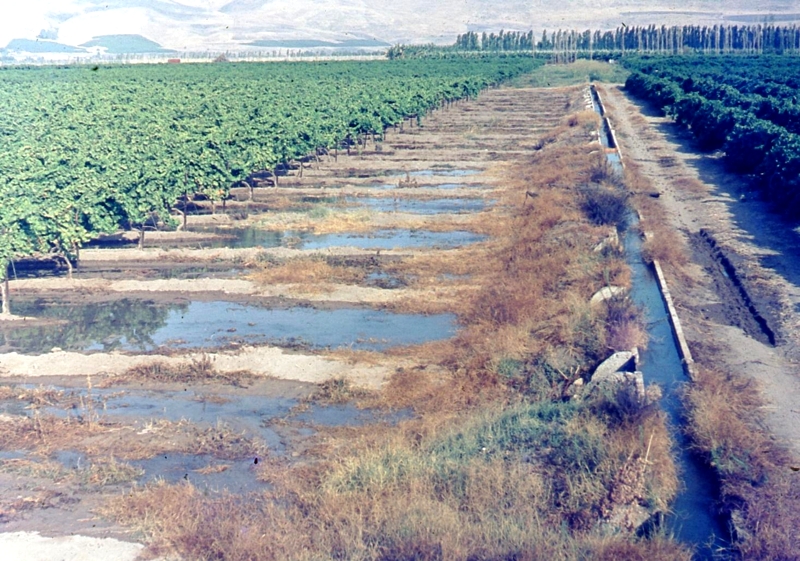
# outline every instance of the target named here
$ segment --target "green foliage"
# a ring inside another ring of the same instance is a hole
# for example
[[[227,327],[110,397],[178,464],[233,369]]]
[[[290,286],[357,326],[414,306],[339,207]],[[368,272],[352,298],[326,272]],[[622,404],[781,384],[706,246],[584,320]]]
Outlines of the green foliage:
[[[800,216],[800,109],[796,92],[800,84],[800,64],[793,58],[772,56],[738,57],[644,57],[627,59],[624,64],[633,70],[625,86],[634,95],[652,102],[692,132],[702,150],[724,150],[726,163],[733,172],[752,174],[755,185],[785,213],[793,217]]]
[[[448,101],[477,95],[480,90],[538,66],[530,58],[485,56],[474,59],[312,63],[154,65],[103,67],[92,73],[84,67],[0,69],[0,208],[0,271],[15,257],[41,252],[73,257],[81,245],[102,232],[172,222],[171,209],[182,195],[200,193],[213,200],[223,200],[233,182],[246,182],[253,172],[285,166],[312,153],[350,143],[368,133],[378,134],[406,118],[418,117]]]

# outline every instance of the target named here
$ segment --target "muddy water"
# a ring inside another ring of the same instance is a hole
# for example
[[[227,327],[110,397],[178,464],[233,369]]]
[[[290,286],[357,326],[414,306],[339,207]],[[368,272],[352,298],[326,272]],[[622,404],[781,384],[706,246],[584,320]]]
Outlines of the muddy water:
[[[389,212],[410,213],[424,215],[432,215],[450,213],[469,213],[483,211],[488,204],[482,199],[466,199],[462,198],[444,199],[426,199],[377,197],[346,197],[344,202],[361,206],[377,212]]]
[[[224,426],[234,433],[265,442],[270,455],[287,456],[293,444],[314,434],[319,426],[359,426],[371,423],[396,423],[411,416],[406,410],[387,413],[370,409],[359,409],[352,404],[332,405],[310,403],[299,413],[292,412],[301,402],[297,396],[247,394],[242,391],[230,394],[133,388],[129,387],[93,388],[90,393],[84,388],[71,388],[52,384],[47,388],[62,392],[56,403],[38,408],[38,414],[74,417],[79,420],[87,413],[86,404],[91,403],[91,414],[104,421],[145,429],[152,420],[187,421],[202,427]],[[257,480],[255,471],[256,457],[219,459],[207,454],[169,453],[127,463],[144,470],[137,483],[161,480],[171,483],[187,481],[206,491],[226,491],[241,494],[262,489],[267,485]],[[84,453],[73,450],[57,450],[51,456],[69,471],[89,468],[94,461]],[[16,399],[0,400],[0,413],[9,416],[30,416],[35,414],[27,403]],[[38,459],[23,450],[0,451],[0,460]],[[294,427],[289,433],[295,436],[279,435],[273,428],[275,422]],[[19,388],[34,389],[31,384],[19,384]]]
[[[341,309],[321,310],[305,307],[282,309],[222,301],[203,302],[199,301],[167,305],[141,300],[130,299],[99,303],[67,304],[47,301],[19,302],[16,306],[17,313],[33,316],[63,319],[68,323],[58,325],[23,328],[0,332],[0,350],[28,353],[44,353],[56,347],[66,350],[89,351],[151,351],[163,346],[171,348],[215,348],[239,344],[273,344],[278,345],[382,350],[392,346],[417,344],[452,337],[455,332],[455,316],[451,314],[422,315],[393,313],[386,311],[363,309]]]
[[[478,183],[451,183],[431,184],[417,183],[409,187],[401,188],[397,184],[387,183],[376,183],[372,184],[364,185],[364,187],[381,190],[396,189],[403,191],[412,191],[416,188],[425,189],[440,189],[445,190],[468,189],[491,189],[491,187],[487,185]]]
[[[407,175],[411,177],[427,177],[436,176],[459,177],[463,177],[481,174],[483,170],[469,169],[428,169],[426,170],[419,170],[407,172],[390,172],[386,174],[390,177],[396,177],[401,178]]]

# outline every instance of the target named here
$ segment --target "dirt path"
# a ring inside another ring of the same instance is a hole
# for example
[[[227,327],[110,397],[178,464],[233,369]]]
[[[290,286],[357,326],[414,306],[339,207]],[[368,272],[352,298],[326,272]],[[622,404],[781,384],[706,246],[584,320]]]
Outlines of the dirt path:
[[[757,380],[766,403],[766,420],[769,430],[787,445],[795,456],[800,458],[800,354],[800,264],[795,257],[800,254],[800,235],[753,196],[739,177],[726,173],[718,156],[697,154],[688,136],[669,120],[630,98],[619,87],[607,86],[601,89],[625,159],[641,166],[641,173],[652,181],[672,226],[683,236],[691,252],[685,278],[672,274],[671,283],[688,340],[696,359]]]
[[[13,352],[0,354],[0,377],[7,376],[34,378],[45,376],[112,376],[122,374],[131,368],[160,363],[176,366],[194,360],[208,359],[212,362],[215,369],[221,373],[250,372],[254,375],[310,383],[320,383],[332,378],[345,376],[359,386],[378,389],[398,365],[397,361],[384,365],[352,365],[344,361],[320,356],[292,353],[276,347],[261,346],[244,348],[233,351],[184,354],[174,356],[159,354],[138,355],[122,353],[83,353],[58,350],[44,355],[26,355]]]

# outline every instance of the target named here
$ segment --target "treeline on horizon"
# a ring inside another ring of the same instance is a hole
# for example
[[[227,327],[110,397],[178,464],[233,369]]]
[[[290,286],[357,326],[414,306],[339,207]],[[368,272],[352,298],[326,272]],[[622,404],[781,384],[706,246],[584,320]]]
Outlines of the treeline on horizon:
[[[694,53],[717,53],[721,54],[739,52],[751,54],[800,54],[800,25],[783,26],[768,24],[753,25],[675,26],[621,26],[613,30],[568,30],[544,31],[540,38],[531,31],[523,32],[502,30],[498,33],[478,33],[473,31],[458,35],[456,43],[448,49],[463,51],[542,51],[555,52],[602,51],[673,54]]]

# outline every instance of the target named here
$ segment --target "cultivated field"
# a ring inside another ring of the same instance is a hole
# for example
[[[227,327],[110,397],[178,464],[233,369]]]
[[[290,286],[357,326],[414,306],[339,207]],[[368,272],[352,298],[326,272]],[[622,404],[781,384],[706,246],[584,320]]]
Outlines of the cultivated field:
[[[611,372],[611,383],[592,380],[598,366],[614,353],[648,348],[648,314],[624,295],[635,277],[621,241],[645,231],[644,257],[662,262],[697,366],[693,383],[682,392],[692,444],[717,472],[701,484],[712,486],[721,477],[720,509],[732,514],[734,548],[753,558],[791,558],[795,550],[797,438],[792,415],[797,388],[797,291],[791,266],[764,257],[794,250],[775,225],[763,226],[768,210],[746,199],[711,157],[699,157],[665,120],[633,102],[615,85],[599,87],[619,140],[626,172],[616,175],[598,135],[602,122],[592,107],[588,84],[570,85],[573,73],[610,72],[598,62],[550,68],[388,129],[383,140],[367,135],[366,145],[331,151],[281,170],[254,175],[253,188],[237,186],[224,203],[197,196],[182,204],[178,230],[148,231],[141,249],[136,234],[110,234],[85,246],[70,279],[61,262],[20,261],[9,285],[15,317],[0,324],[0,548],[20,557],[41,551],[43,559],[91,547],[107,558],[229,559],[690,559],[695,545],[680,542],[669,510],[685,490],[675,435],[664,411],[675,388],[636,387],[634,372]],[[631,227],[631,207],[642,213],[641,223]]]
[[[614,224],[595,225],[584,212],[589,190],[612,189],[597,137],[598,117],[585,109],[586,86],[557,89],[498,89],[387,133],[385,142],[369,143],[361,155],[326,157],[282,178],[278,187],[235,190],[223,213],[207,214],[210,204],[195,200],[184,232],[148,234],[146,247],[86,248],[72,279],[38,274],[10,282],[17,312],[36,317],[27,328],[6,330],[3,442],[4,529],[143,540],[157,556],[174,553],[187,558],[346,558],[507,556],[608,557],[647,551],[667,559],[686,556],[681,547],[657,536],[643,542],[624,532],[614,537],[608,530],[632,528],[667,505],[677,486],[666,428],[656,406],[626,406],[615,392],[589,391],[583,400],[561,401],[609,352],[643,343],[635,314],[612,318],[588,301],[603,285],[628,283],[627,269],[617,249],[592,251],[613,234]],[[279,335],[269,331],[262,313],[281,313]],[[212,330],[197,334],[183,316]],[[294,324],[293,313],[315,314]]]

